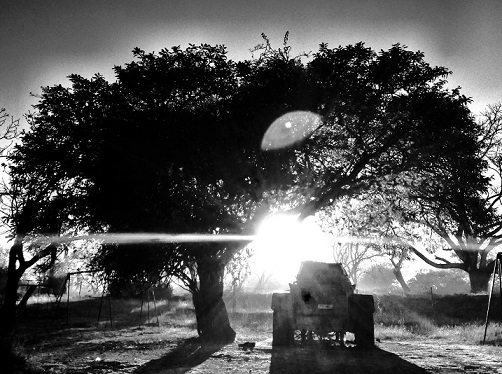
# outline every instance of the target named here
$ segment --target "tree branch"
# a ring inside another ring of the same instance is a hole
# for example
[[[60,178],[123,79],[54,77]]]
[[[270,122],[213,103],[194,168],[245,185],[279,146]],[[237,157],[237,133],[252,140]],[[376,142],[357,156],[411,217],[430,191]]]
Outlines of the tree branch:
[[[408,244],[408,246],[413,253],[429,265],[435,267],[435,268],[446,269],[458,268],[459,269],[464,269],[464,264],[460,263],[437,263],[431,260],[424,255],[417,249],[413,246]]]
[[[451,264],[451,262],[441,257],[437,256],[435,256],[435,259],[441,261],[442,261],[447,264]]]

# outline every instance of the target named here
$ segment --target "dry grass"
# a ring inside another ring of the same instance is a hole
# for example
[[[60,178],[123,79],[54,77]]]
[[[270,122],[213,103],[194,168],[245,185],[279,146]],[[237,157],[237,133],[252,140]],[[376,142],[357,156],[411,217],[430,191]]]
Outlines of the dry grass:
[[[473,324],[466,324],[458,326],[445,326],[439,327],[429,336],[434,339],[441,339],[469,344],[482,344],[483,342],[485,330],[485,325]],[[485,344],[502,346],[502,324],[498,323],[488,324],[486,331],[486,337]]]
[[[432,339],[463,344],[474,345],[483,344],[485,327],[484,325],[472,324],[465,324],[456,326],[448,326],[432,327],[429,325],[418,333],[416,328],[412,329],[407,326],[391,325],[393,326],[375,325],[375,336],[381,340],[405,340]],[[502,324],[489,324],[487,330],[485,344],[488,345],[502,346]]]
[[[416,339],[415,334],[408,329],[403,326],[393,325],[389,326],[379,325],[375,325],[375,338],[382,340],[411,340]]]
[[[191,299],[178,299],[173,301],[159,300],[155,303],[137,300],[98,298],[90,299],[71,300],[68,305],[64,299],[56,310],[54,303],[30,305],[28,319],[43,320],[46,327],[62,328],[69,327],[96,328],[99,314],[99,327],[106,327],[110,325],[110,312],[114,329],[135,326],[156,329],[172,334],[174,328],[189,334],[196,333],[196,320]],[[481,344],[484,336],[484,322],[479,319],[469,320],[467,315],[470,310],[469,304],[474,299],[467,295],[457,297],[455,305],[466,303],[465,315],[455,307],[440,307],[430,311],[426,309],[429,304],[426,300],[403,298],[377,298],[378,306],[374,315],[375,321],[375,336],[381,340],[400,340],[431,339],[460,342],[467,344]],[[236,305],[236,311],[232,312],[228,301],[229,316],[232,326],[239,331],[254,331],[260,335],[267,336],[272,334],[272,312],[270,307],[271,295],[248,294],[241,296]],[[487,328],[486,344],[495,345],[502,345],[502,324],[494,319]],[[477,310],[481,307],[476,305]]]
[[[427,296],[402,297],[396,296],[384,296],[376,297],[377,307],[375,315],[375,335],[380,339],[405,340],[424,339],[433,339],[466,344],[482,344],[484,339],[485,321],[487,306],[488,295],[449,295],[441,297],[436,296],[433,300]],[[500,302],[493,303],[490,313],[490,323],[487,330],[485,344],[502,346],[502,329],[500,307]]]

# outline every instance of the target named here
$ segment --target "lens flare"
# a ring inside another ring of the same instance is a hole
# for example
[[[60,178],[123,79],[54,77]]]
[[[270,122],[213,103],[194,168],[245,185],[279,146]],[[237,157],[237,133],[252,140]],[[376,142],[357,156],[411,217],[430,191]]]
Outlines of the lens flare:
[[[175,234],[153,233],[108,233],[104,234],[93,234],[74,236],[55,236],[48,238],[40,239],[40,241],[49,241],[53,243],[65,243],[83,240],[96,240],[100,241],[104,244],[125,244],[148,243],[188,243],[227,242],[251,242],[255,240],[255,235],[249,235],[219,234],[220,235],[191,233],[189,234]]]
[[[269,127],[265,133],[261,145],[261,149],[266,151],[286,148],[300,142],[308,137],[319,127],[322,122],[321,116],[312,112],[306,111],[294,111],[285,114],[276,119]]]
[[[37,238],[30,243],[35,244],[45,244],[52,243],[59,244],[87,240],[93,240],[98,241],[103,244],[137,244],[142,243],[151,244],[160,243],[164,244],[175,243],[213,243],[217,242],[221,243],[230,242],[250,243],[256,241],[263,240],[263,234],[253,235],[225,234],[206,234],[192,233],[178,234],[156,233],[90,233],[92,234],[73,236],[45,236]],[[355,243],[366,245],[386,245],[415,246],[416,243],[407,242],[400,238],[386,238],[343,236],[331,237],[331,242],[340,244]],[[483,247],[478,244],[463,244],[466,251],[484,251]],[[291,239],[291,232],[276,232],[274,235],[275,240],[280,240],[281,236],[286,241]]]

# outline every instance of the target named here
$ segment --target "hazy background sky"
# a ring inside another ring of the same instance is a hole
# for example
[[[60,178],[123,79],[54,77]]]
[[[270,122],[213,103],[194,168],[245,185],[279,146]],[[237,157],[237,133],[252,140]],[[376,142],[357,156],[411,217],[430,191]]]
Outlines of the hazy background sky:
[[[176,45],[184,47],[189,43],[226,44],[231,59],[251,58],[250,48],[262,42],[261,33],[267,34],[275,46],[280,46],[285,32],[289,31],[293,54],[317,50],[320,42],[326,42],[332,47],[356,43],[362,41],[375,50],[388,49],[395,43],[405,44],[412,50],[421,50],[430,64],[445,66],[454,72],[449,80],[452,87],[461,86],[463,94],[473,99],[472,109],[475,113],[483,110],[487,104],[502,101],[502,73],[500,61],[502,56],[502,0],[465,1],[461,0],[340,0],[303,1],[269,0],[174,0],[170,1],[112,0],[0,0],[0,107],[5,107],[10,114],[20,118],[37,100],[30,97],[30,92],[41,93],[41,86],[59,84],[68,85],[67,75],[74,73],[89,77],[99,72],[109,80],[114,80],[112,67],[132,61],[132,48],[139,47],[149,52]]]

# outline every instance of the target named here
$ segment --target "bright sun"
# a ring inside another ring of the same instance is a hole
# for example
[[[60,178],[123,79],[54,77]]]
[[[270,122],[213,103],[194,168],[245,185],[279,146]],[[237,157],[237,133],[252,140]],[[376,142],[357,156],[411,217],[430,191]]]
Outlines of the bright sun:
[[[261,223],[257,235],[257,239],[253,242],[254,254],[252,261],[253,272],[258,273],[265,272],[273,275],[275,279],[281,282],[292,282],[297,274],[301,261],[307,260],[330,261],[331,255],[331,247],[326,236],[312,219],[307,219],[301,222],[298,221],[296,216],[283,214],[275,214],[269,216]]]

